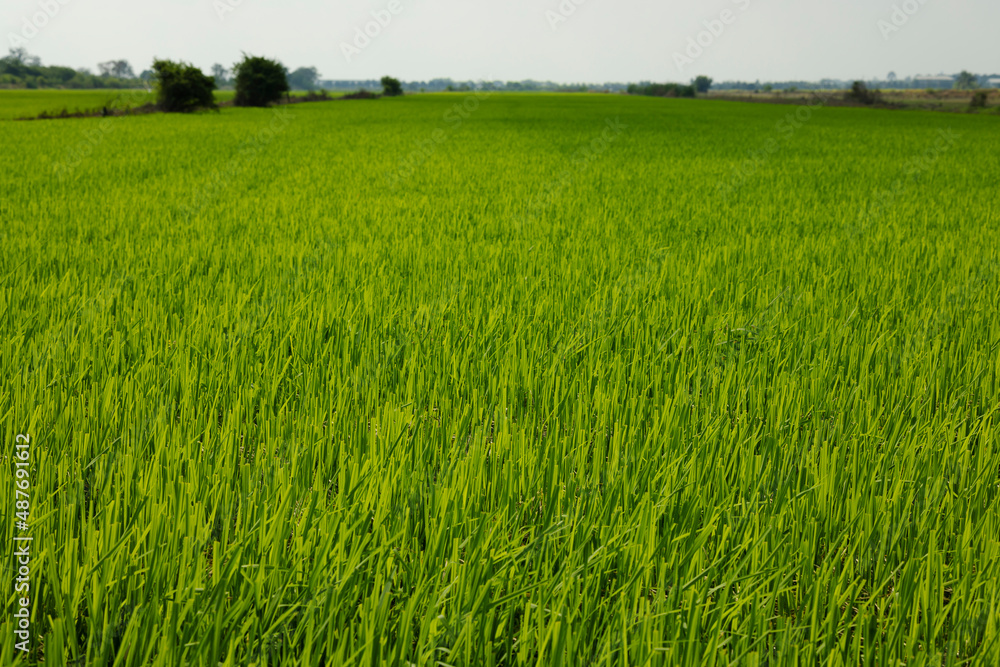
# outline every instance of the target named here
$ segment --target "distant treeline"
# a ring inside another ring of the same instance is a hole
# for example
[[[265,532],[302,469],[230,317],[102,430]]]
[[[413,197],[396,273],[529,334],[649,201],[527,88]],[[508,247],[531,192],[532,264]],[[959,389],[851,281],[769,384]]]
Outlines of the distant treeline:
[[[694,97],[697,92],[705,92],[711,84],[711,78],[700,77],[690,85],[673,83],[654,83],[647,81],[636,83],[626,83],[614,82],[598,84],[579,83],[569,84],[561,84],[545,81],[526,80],[522,81],[456,81],[449,78],[440,78],[427,81],[402,82],[402,89],[407,92],[462,92],[478,90],[487,90],[501,92],[605,92],[666,97]],[[350,91],[362,89],[377,89],[380,85],[379,80],[320,80],[319,85],[323,88],[331,90]]]
[[[39,57],[30,54],[23,48],[10,49],[8,56],[0,58],[0,88],[15,88],[112,89],[139,88],[150,84],[154,78],[154,72],[147,69],[137,76],[128,61],[122,59],[99,63],[97,75],[85,68],[76,69],[62,66],[44,66]],[[284,70],[290,87],[294,90],[316,90],[320,88],[318,80],[319,75],[315,67],[302,67],[292,71]],[[233,72],[220,64],[214,64],[210,71],[217,87],[221,88],[234,85]]]
[[[477,90],[489,90],[501,92],[603,92],[666,97],[693,97],[710,89],[760,92],[851,89],[854,81],[837,80],[765,82],[727,81],[716,83],[706,76],[699,76],[688,84],[641,81],[637,83],[608,82],[599,84],[585,83],[562,84],[549,81],[524,80],[520,81],[457,81],[446,77],[422,81],[399,82],[404,92],[461,92]],[[24,48],[16,48],[0,60],[0,88],[132,88],[141,87],[152,80],[154,74],[148,69],[137,76],[127,61],[117,60],[100,63],[96,74],[85,68],[74,69],[62,66],[44,66],[38,57],[28,54]],[[864,82],[871,89],[959,88],[968,89],[997,87],[1000,83],[1000,75],[979,75],[963,72],[957,75],[935,75],[899,78],[892,72],[883,80],[873,79]],[[380,80],[322,80],[315,67],[302,67],[292,71],[285,70],[292,90],[332,90],[343,91],[376,90],[382,85]],[[216,63],[210,70],[218,88],[232,85],[232,71]]]
[[[100,64],[101,73],[96,75],[86,69],[76,69],[60,66],[44,66],[38,57],[29,55],[22,49],[12,49],[8,55],[0,59],[0,88],[68,88],[73,89],[116,88],[134,88],[142,85],[142,80],[137,77],[125,61],[115,61]]]
[[[672,83],[660,84],[653,83],[644,85],[640,84],[630,84],[627,88],[627,92],[632,95],[640,95],[662,97],[679,97],[692,98],[696,97],[696,87],[693,85],[688,85]]]
[[[584,92],[591,91],[624,92],[628,84],[618,83],[590,84],[584,83],[562,84],[546,81],[525,80],[521,81],[491,81],[455,80],[448,78],[438,78],[433,80],[401,82],[403,90],[410,93],[423,92],[463,92],[477,90],[488,90],[500,92]],[[324,89],[341,91],[374,90],[381,86],[380,80],[319,80],[319,86]]]
[[[900,78],[891,71],[885,79],[871,79],[863,80],[867,87],[875,89],[972,89],[997,87],[1000,76],[996,74],[979,75],[963,72],[956,75],[931,75]],[[734,90],[759,92],[813,90],[850,90],[854,84],[854,80],[823,79],[819,81],[790,81],[768,82],[725,81],[712,85],[715,90]]]

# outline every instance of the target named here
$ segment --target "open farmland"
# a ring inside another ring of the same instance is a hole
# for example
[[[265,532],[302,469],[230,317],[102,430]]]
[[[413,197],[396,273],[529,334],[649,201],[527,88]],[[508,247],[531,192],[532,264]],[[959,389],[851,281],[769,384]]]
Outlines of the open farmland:
[[[60,90],[45,89],[41,90],[0,90],[0,120],[9,120],[36,116],[42,113],[56,115],[65,110],[70,113],[99,111],[103,107],[107,106],[119,109],[130,108],[154,101],[154,95],[141,90]]]
[[[34,662],[50,665],[443,664],[447,665],[1000,664],[1000,487],[999,133],[996,117],[606,96],[428,95],[186,116],[156,115],[101,119],[1,124],[0,423],[7,444],[0,493],[13,499],[12,451],[16,433],[31,435]],[[0,663],[15,663],[11,616],[3,616]],[[14,535],[14,516],[3,511],[2,534]],[[9,576],[1,589],[7,605],[17,596]]]
[[[925,89],[921,90],[903,89],[887,89],[877,91],[881,101],[875,103],[901,109],[914,109],[968,113],[1000,114],[1000,89],[986,90],[985,108],[974,108],[970,106],[975,91],[947,89]],[[790,104],[808,100],[809,91],[776,90],[768,92],[722,90],[710,92],[709,98],[720,100]],[[824,95],[829,95],[842,98],[846,95],[843,90],[819,91]],[[842,104],[853,104],[847,100]]]

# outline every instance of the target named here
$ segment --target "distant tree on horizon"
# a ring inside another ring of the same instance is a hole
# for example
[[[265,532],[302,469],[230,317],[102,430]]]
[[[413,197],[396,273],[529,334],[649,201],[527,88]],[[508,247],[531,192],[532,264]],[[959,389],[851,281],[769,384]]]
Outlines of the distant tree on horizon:
[[[393,96],[399,96],[403,94],[402,86],[399,80],[389,76],[385,76],[380,80],[383,87],[383,95],[390,97]]]
[[[695,88],[698,93],[707,93],[710,89],[714,80],[707,76],[699,75],[690,82]]]
[[[18,47],[9,49],[9,53],[5,60],[21,65],[33,67],[41,66],[41,61],[40,57],[30,54],[25,47]]]
[[[882,96],[879,90],[872,90],[862,81],[858,80],[853,82],[851,89],[845,96],[845,99],[867,105],[878,104],[882,102]]]
[[[98,64],[98,69],[100,77],[112,77],[122,79],[132,79],[136,78],[133,69],[126,59],[103,62]]]
[[[979,84],[978,77],[967,71],[963,70],[957,77],[954,84],[954,88],[960,90],[972,90],[978,88]]]
[[[229,82],[229,71],[222,65],[216,62],[211,69],[212,75],[215,80],[217,86],[227,85]]]
[[[297,90],[313,91],[319,87],[319,71],[314,67],[300,67],[288,75],[288,81],[291,88]]]

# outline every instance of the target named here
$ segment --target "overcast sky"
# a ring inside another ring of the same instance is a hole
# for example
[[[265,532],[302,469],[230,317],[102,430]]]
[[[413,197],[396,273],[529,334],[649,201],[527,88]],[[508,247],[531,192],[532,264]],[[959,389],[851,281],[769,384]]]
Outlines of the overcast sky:
[[[919,74],[954,73],[964,69],[983,74],[1000,72],[1000,0],[511,0],[57,0],[0,0],[0,20],[5,50],[20,44],[47,63],[95,69],[97,62],[125,58],[138,72],[149,67],[153,57],[187,60],[207,70],[214,62],[230,66],[245,52],[277,58],[288,67],[316,66],[324,79],[373,79],[389,73],[404,80],[453,79],[549,80],[563,82],[685,81],[700,73],[722,80],[798,80],[883,78],[892,70],[902,77]]]

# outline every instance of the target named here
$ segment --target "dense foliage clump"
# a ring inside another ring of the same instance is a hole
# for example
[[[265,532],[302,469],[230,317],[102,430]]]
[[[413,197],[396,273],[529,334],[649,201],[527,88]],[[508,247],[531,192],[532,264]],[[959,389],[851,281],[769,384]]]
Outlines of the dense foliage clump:
[[[709,91],[713,83],[713,78],[706,76],[700,75],[691,81],[691,85],[696,89],[697,93],[704,94]]]
[[[383,87],[383,95],[389,97],[403,95],[403,91],[402,86],[399,80],[389,76],[385,76],[380,80]]]
[[[988,102],[989,92],[984,90],[974,92],[970,105],[973,108],[985,108]]]
[[[867,85],[862,81],[854,81],[851,88],[845,95],[845,99],[862,104],[867,105],[880,104],[883,100],[881,91],[869,89]]]
[[[187,63],[164,60],[154,60],[153,71],[155,85],[157,104],[160,109],[167,112],[190,112],[202,109],[212,109],[216,108],[213,92],[216,87],[213,77],[206,76],[196,67]]]
[[[688,85],[672,83],[661,84],[653,83],[646,84],[630,84],[627,89],[627,92],[632,95],[638,95],[662,97],[680,97],[691,98],[696,97],[696,89],[694,85]]]
[[[262,107],[275,103],[290,91],[286,68],[277,61],[261,57],[244,56],[243,60],[236,64],[233,68],[236,92],[234,102],[236,106]]]

